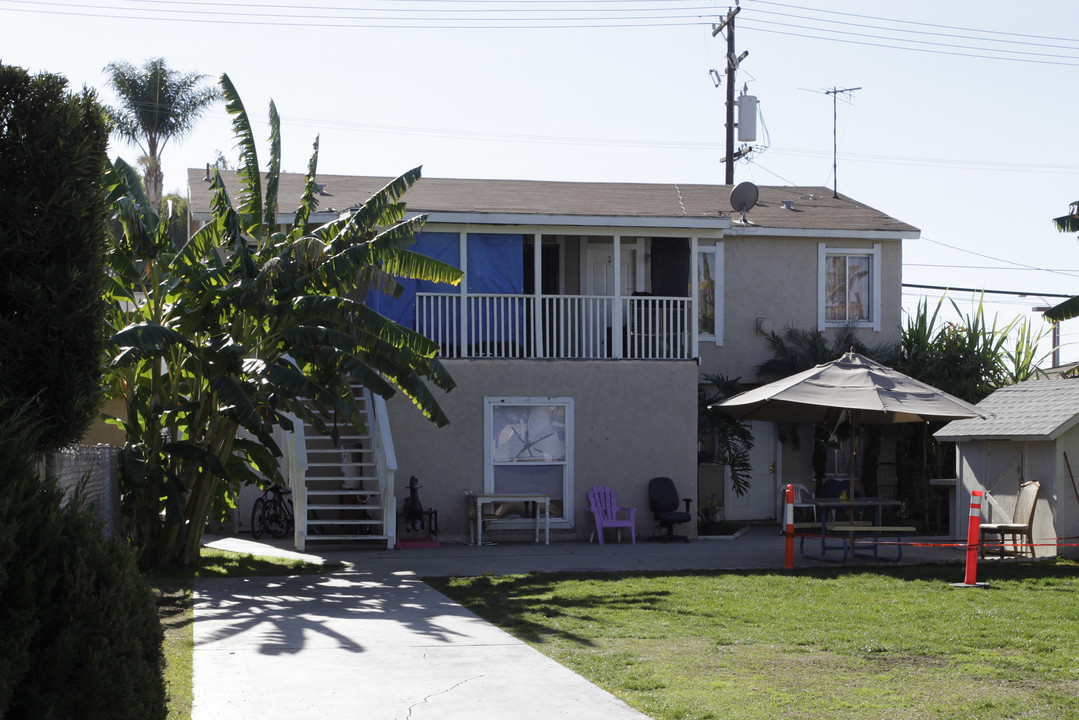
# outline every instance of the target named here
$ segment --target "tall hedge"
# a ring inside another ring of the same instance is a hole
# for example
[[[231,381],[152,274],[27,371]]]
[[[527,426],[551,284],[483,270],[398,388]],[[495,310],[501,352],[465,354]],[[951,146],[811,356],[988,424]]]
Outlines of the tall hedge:
[[[0,714],[0,718],[150,720],[166,717],[161,630],[152,593],[137,569],[133,552],[120,540],[106,540],[93,513],[77,500],[61,506],[61,493],[52,480],[41,482],[24,447],[33,443],[35,427],[17,412],[9,412],[0,423]]]
[[[103,176],[107,161],[108,126],[92,91],[69,93],[65,78],[49,74],[31,76],[22,68],[0,65],[0,339],[0,399],[11,401],[13,407],[31,403],[32,419],[43,423],[34,451],[47,452],[80,439],[96,416],[101,402],[100,383],[103,346],[105,221]]]

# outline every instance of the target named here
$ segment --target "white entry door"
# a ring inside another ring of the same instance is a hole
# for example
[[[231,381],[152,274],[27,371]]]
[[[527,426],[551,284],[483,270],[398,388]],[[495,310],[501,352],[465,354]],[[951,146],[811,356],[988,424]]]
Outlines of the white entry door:
[[[609,296],[614,294],[613,253],[613,244],[589,244],[587,248],[585,293],[589,295],[602,295]],[[621,290],[623,295],[630,295],[636,288],[636,268],[635,248],[622,246],[620,257]]]
[[[586,251],[584,266],[584,295],[593,297],[601,295],[601,299],[586,300],[581,309],[582,344],[588,357],[606,357],[610,355],[610,343],[614,340],[611,329],[613,321],[613,309],[610,301],[604,298],[614,295],[614,265],[612,244],[589,244]],[[634,248],[623,246],[620,255],[621,295],[630,295],[636,287],[636,252]]]
[[[724,484],[724,505],[725,517],[730,520],[743,521],[776,519],[776,513],[778,486],[777,471],[777,443],[774,423],[753,421],[750,428],[754,438],[754,447],[750,454],[751,474],[750,487],[745,495],[739,496],[734,491],[729,472],[725,473]]]

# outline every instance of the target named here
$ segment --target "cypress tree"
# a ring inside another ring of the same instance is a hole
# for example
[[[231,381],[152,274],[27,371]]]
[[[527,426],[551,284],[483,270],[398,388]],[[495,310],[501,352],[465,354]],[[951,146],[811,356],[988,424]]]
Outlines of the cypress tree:
[[[30,404],[30,422],[42,421],[35,452],[48,452],[80,439],[96,417],[101,401],[100,383],[104,343],[104,304],[105,202],[103,177],[107,162],[108,124],[92,90],[70,93],[65,78],[50,74],[31,76],[22,68],[0,65],[0,339],[0,399],[9,401],[8,408]]]

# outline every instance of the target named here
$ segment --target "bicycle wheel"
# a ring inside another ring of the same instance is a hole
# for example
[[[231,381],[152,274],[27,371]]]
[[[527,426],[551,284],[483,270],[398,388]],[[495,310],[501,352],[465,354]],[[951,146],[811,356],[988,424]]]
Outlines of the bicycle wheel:
[[[289,533],[289,524],[286,512],[283,507],[283,500],[279,497],[267,503],[266,521],[268,530],[273,537],[279,539],[283,538]]]
[[[255,500],[252,511],[251,522],[251,531],[254,539],[258,540],[267,529],[266,522],[266,501],[262,496]]]

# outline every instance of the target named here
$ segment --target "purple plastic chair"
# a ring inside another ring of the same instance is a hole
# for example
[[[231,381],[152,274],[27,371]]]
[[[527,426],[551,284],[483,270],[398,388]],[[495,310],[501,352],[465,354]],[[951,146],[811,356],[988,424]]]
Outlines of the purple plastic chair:
[[[595,519],[595,534],[598,538],[600,545],[604,544],[604,528],[630,528],[632,543],[635,544],[635,518],[636,508],[619,508],[614,490],[604,486],[596,486],[591,489],[588,494],[590,509]],[[618,515],[621,510],[627,510],[630,516],[625,519],[619,519]]]

